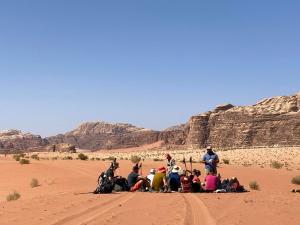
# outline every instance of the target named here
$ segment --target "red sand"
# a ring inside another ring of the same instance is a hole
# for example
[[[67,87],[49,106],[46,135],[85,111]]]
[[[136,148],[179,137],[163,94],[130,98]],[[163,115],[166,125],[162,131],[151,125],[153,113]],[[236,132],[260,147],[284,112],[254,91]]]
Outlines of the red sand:
[[[247,185],[250,181],[255,180],[259,183],[262,191],[253,191],[241,194],[182,194],[176,193],[168,194],[146,193],[119,193],[108,195],[78,194],[94,190],[98,174],[109,166],[109,162],[95,161],[33,161],[28,165],[21,165],[13,160],[0,158],[0,201],[0,224],[16,225],[21,224],[91,224],[106,225],[124,224],[133,225],[137,224],[150,225],[155,224],[164,225],[189,224],[187,225],[206,224],[235,225],[239,224],[260,225],[295,225],[300,223],[300,195],[289,192],[295,187],[290,181],[292,177],[298,175],[299,171],[293,171],[247,167],[222,166],[219,170],[223,177],[237,176],[243,185]],[[121,161],[118,174],[126,176],[132,165],[129,161]],[[144,161],[143,174],[147,173],[149,169],[163,164],[164,162]],[[19,200],[12,202],[6,202],[6,196],[15,190],[22,194]],[[35,188],[30,187],[31,178],[37,178],[42,185]],[[196,164],[196,166],[203,170],[203,165]]]

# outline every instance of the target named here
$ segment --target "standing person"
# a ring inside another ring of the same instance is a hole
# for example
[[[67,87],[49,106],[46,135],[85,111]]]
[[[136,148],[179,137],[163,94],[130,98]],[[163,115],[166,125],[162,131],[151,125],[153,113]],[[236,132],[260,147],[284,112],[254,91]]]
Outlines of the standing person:
[[[214,152],[211,146],[208,146],[207,148],[207,152],[203,157],[201,162],[205,164],[205,171],[207,175],[210,172],[217,174],[217,164],[219,163],[219,159],[218,155]]]
[[[131,173],[129,174],[127,179],[128,181],[128,185],[130,189],[131,192],[134,192],[141,189],[145,187],[145,188],[149,188],[150,186],[148,181],[143,177],[139,175],[139,166],[137,163],[133,168]]]
[[[176,164],[174,158],[173,160],[170,154],[166,154],[167,164],[167,176],[170,174]]]
[[[156,172],[156,170],[152,168],[147,176],[148,182],[149,180],[151,187],[152,185],[154,176]]]

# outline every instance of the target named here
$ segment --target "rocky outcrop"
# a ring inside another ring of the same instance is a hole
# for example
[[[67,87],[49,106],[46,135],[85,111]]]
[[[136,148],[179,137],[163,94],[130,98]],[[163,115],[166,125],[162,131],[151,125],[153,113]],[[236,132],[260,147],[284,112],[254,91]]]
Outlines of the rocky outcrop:
[[[28,133],[22,133],[21,131],[17,130],[7,130],[9,131],[4,131],[0,132],[0,151],[22,151],[27,150],[31,148],[38,148],[46,146],[48,144],[47,140],[41,138],[41,136]]]
[[[217,107],[214,111],[194,116],[189,120],[189,130],[187,136],[187,145],[190,147],[199,148],[204,147],[209,144],[218,147],[234,147],[275,146],[300,145],[300,94],[290,96],[284,96],[265,99],[252,106],[243,106],[233,107],[232,105],[228,105]]]
[[[59,144],[53,144],[48,146],[47,150],[50,152],[63,152],[72,153],[76,153],[76,147],[73,145],[66,143],[61,143]]]
[[[47,138],[50,144],[68,143],[82,149],[96,150],[101,149],[111,149],[133,147],[137,147],[142,145],[154,143],[158,140],[160,132],[147,129],[141,128],[136,127],[130,124],[119,123],[93,122],[88,122],[81,125],[76,129],[63,135],[59,135],[52,137]]]

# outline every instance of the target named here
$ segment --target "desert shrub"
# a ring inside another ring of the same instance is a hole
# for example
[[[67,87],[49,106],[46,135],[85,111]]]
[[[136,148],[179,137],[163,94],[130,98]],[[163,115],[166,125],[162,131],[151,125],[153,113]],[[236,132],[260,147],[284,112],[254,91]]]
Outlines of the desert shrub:
[[[37,179],[35,178],[33,178],[30,183],[30,185],[33,189],[34,188],[39,186],[39,183]]]
[[[251,181],[249,184],[249,187],[253,190],[260,190],[259,184],[255,181]]]
[[[26,164],[30,164],[30,160],[22,158],[22,159],[19,160],[19,162],[21,165]]]
[[[20,159],[25,157],[27,155],[23,153],[19,153],[21,154],[17,154],[13,155],[13,159],[17,160],[15,161],[20,161]]]
[[[80,153],[79,155],[78,153],[78,158],[81,160],[87,160],[88,158],[88,156],[82,153]]]
[[[163,159],[158,158],[154,158],[153,161],[163,161]]]
[[[291,183],[295,184],[300,185],[300,175],[293,177],[291,181]]]
[[[21,196],[18,192],[14,191],[13,193],[9,194],[6,198],[7,201],[13,201],[18,200]]]
[[[100,161],[101,159],[97,157],[96,159],[95,157],[95,160]]]
[[[40,159],[38,155],[37,154],[33,154],[32,156],[31,154],[31,159],[39,160]]]
[[[71,156],[66,156],[61,159],[63,160],[73,160],[73,157]]]
[[[57,158],[59,157],[53,157],[50,159],[55,160],[59,159]]]
[[[230,164],[230,160],[228,159],[222,159],[223,163],[226,164]]]
[[[94,161],[96,159],[93,157],[89,160]]]
[[[136,155],[132,155],[130,160],[131,160],[132,163],[139,163],[141,161],[141,157],[140,157]]]
[[[20,158],[19,154],[15,154],[14,156],[13,154],[13,159],[17,160],[15,161],[20,161],[21,156]]]
[[[107,159],[107,160],[112,161],[116,158],[112,156],[109,156]]]
[[[271,161],[270,167],[277,169],[281,169],[284,165],[284,164],[277,161]]]

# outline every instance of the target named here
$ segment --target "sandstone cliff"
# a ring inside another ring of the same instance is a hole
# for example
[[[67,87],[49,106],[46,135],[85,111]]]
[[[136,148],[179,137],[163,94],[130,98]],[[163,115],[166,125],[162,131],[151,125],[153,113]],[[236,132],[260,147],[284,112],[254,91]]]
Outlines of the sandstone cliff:
[[[48,144],[47,140],[41,138],[41,136],[28,133],[22,133],[21,131],[17,130],[7,130],[9,131],[4,131],[0,132],[0,151],[4,151],[5,150],[9,151],[18,150],[26,150],[30,148],[36,148],[43,147]]]
[[[218,147],[237,147],[260,146],[277,146],[300,145],[300,94],[290,96],[283,96],[265,99],[252,106],[239,106],[235,107],[229,104],[217,107],[214,111],[209,112],[191,117],[188,124],[187,145],[194,148],[204,147],[209,144]]]

